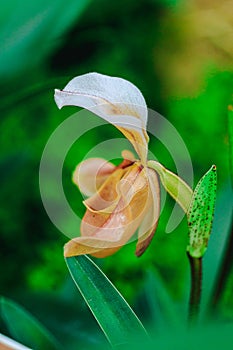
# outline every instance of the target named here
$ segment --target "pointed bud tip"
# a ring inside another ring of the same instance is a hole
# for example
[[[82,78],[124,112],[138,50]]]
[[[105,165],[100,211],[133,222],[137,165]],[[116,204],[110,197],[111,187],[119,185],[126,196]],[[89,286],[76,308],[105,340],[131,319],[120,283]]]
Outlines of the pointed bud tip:
[[[212,165],[211,170],[216,171],[217,169],[216,165]]]

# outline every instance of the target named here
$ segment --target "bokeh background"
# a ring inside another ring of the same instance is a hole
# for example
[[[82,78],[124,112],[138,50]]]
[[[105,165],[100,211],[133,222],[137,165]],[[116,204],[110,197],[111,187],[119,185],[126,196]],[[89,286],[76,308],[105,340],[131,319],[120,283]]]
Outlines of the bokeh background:
[[[53,98],[54,88],[63,88],[72,77],[93,71],[127,79],[140,88],[149,107],[165,116],[176,128],[184,140],[191,155],[196,183],[212,164],[216,164],[218,169],[218,188],[216,213],[210,247],[205,259],[204,299],[209,297],[217,275],[230,226],[232,195],[229,180],[227,117],[227,105],[232,102],[233,50],[233,22],[231,1],[201,0],[120,0],[111,2],[106,0],[39,0],[34,2],[10,0],[0,4],[0,90],[1,98],[0,111],[0,206],[1,294],[17,301],[33,313],[51,330],[63,339],[69,339],[70,348],[74,342],[95,344],[101,336],[97,327],[78,293],[73,286],[63,259],[63,246],[67,239],[51,223],[43,207],[40,196],[38,179],[40,158],[47,140],[57,126],[78,109],[70,107],[58,111]],[[144,320],[152,320],[150,303],[156,303],[152,274],[160,281],[171,299],[183,310],[188,299],[189,283],[189,268],[186,256],[187,229],[185,220],[173,233],[165,234],[165,229],[174,201],[168,198],[154,239],[148,251],[139,259],[134,256],[135,243],[128,245],[112,257],[97,261],[103,270]],[[72,148],[65,161],[63,179],[67,197],[78,214],[82,215],[84,211],[79,192],[71,181],[72,171],[90,149],[102,139],[121,136],[111,125],[91,132]],[[233,304],[232,300],[233,278],[230,278],[221,294],[221,316],[224,320],[233,319]],[[160,143],[152,138],[150,147],[162,164],[175,172],[172,159]],[[153,322],[160,322],[155,318]]]

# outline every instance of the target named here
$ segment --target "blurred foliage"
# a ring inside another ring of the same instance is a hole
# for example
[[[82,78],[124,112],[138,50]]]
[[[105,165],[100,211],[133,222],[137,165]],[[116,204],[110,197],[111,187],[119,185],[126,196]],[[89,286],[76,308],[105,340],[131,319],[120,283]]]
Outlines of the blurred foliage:
[[[218,175],[217,210],[211,239],[214,249],[205,258],[212,281],[217,277],[218,268],[214,262],[220,262],[228,232],[231,213],[232,190],[228,185],[229,172],[227,122],[227,105],[231,102],[233,61],[232,44],[232,22],[230,1],[225,0],[220,3],[216,1],[140,0],[136,2],[131,0],[112,2],[106,0],[52,1],[22,2],[11,0],[0,4],[0,83],[1,89],[0,150],[0,203],[1,293],[27,304],[31,299],[23,297],[22,290],[27,290],[28,295],[34,291],[56,295],[64,288],[67,272],[63,259],[62,247],[66,240],[48,219],[41,201],[38,183],[39,163],[46,141],[57,126],[77,109],[69,108],[59,111],[53,100],[53,89],[63,87],[71,77],[92,71],[122,77],[129,80],[139,87],[146,99],[148,106],[164,115],[176,128],[185,142],[192,158],[195,176],[195,184],[213,163],[217,165]],[[153,267],[157,271],[169,293],[179,306],[184,307],[189,289],[188,264],[185,251],[187,242],[187,229],[185,220],[171,235],[164,234],[173,203],[173,199],[167,198],[156,235],[149,250],[139,259],[134,256],[135,244],[129,244],[113,256],[97,262],[129,302],[137,304],[144,289],[148,269]],[[81,195],[71,182],[71,173],[89,150],[99,141],[122,136],[110,125],[93,130],[85,135],[72,147],[65,162],[63,176],[65,192],[74,210],[81,216],[84,212]],[[232,273],[222,297],[220,317],[233,320],[232,292]],[[150,148],[162,164],[175,171],[174,163],[163,145],[151,136]],[[67,314],[67,320],[76,320],[84,330],[82,334],[89,330],[89,321],[85,323],[83,314]],[[52,298],[46,298],[32,303],[32,311],[43,304],[49,305]],[[43,317],[48,321],[55,309],[43,313]],[[147,305],[141,304],[138,312],[144,315]],[[68,287],[67,298],[71,297]],[[57,327],[64,329],[64,325]]]
[[[0,302],[1,312],[1,317],[4,321],[12,336],[16,339],[23,343],[24,345],[31,346],[35,349],[42,349],[55,350],[59,349],[59,344],[56,340],[34,317],[21,307],[14,302],[8,299],[1,298]]]

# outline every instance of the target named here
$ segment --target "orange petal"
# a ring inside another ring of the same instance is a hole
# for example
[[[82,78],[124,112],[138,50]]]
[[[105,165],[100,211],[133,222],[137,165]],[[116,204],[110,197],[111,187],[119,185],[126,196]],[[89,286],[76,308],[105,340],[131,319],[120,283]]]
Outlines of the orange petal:
[[[93,238],[89,239],[83,237],[79,237],[69,241],[69,242],[65,244],[64,249],[64,255],[65,257],[69,257],[87,254],[89,254],[95,257],[102,258],[109,256],[113,254],[122,247],[118,246],[113,248],[109,248],[105,241],[101,240],[98,240]]]
[[[146,173],[144,168],[140,168],[142,167],[136,163],[130,167],[127,173],[122,178],[118,187],[119,191],[124,198],[126,203],[131,206],[132,218],[137,218],[142,211],[146,204],[148,197],[148,189],[149,185]]]
[[[156,230],[160,213],[160,189],[158,177],[156,173],[151,169],[147,169],[148,173],[148,177],[150,185],[148,202],[147,209],[147,213],[143,220],[142,224],[140,226],[138,234],[138,242],[136,248],[136,254],[139,258],[145,251],[151,242]]]
[[[101,187],[98,193],[92,197],[83,202],[87,208],[87,210],[83,218],[81,225],[81,236],[92,236],[96,235],[96,231],[101,227],[103,227],[104,223],[108,220],[112,213],[123,209],[122,204],[121,198],[123,197],[124,203],[125,206],[129,205],[133,195],[136,191],[136,187],[133,187],[134,183],[141,170],[138,165],[135,164],[125,169],[117,169],[105,182]]]
[[[122,195],[114,211],[109,215],[102,213],[92,213],[88,210],[82,222],[82,237],[75,238],[66,244],[65,249],[65,256],[70,256],[86,254],[90,254],[97,257],[104,257],[113,254],[131,238],[141,222],[147,200],[148,192],[148,183],[145,177],[145,172],[141,171],[140,167],[133,166],[133,171],[127,173],[126,177],[130,180],[127,184],[127,180],[121,188],[128,189],[128,192],[123,194]],[[129,191],[131,189],[129,183],[133,183],[135,190],[133,194]],[[95,217],[91,217],[91,215],[96,215]],[[134,180],[130,177],[134,177]]]
[[[103,183],[110,174],[114,171],[115,167],[113,164],[101,158],[92,158],[85,160],[78,165],[75,170],[72,178],[73,182],[77,185],[82,193],[88,196],[93,195]]]
[[[97,193],[83,202],[86,207],[91,211],[95,212],[98,211],[102,211],[110,213],[109,209],[108,211],[103,209],[110,208],[116,203],[116,202],[119,196],[117,189],[117,185],[125,172],[125,170],[121,169],[116,169],[105,181],[99,189]]]
[[[88,233],[88,236],[84,236],[73,239],[65,245],[65,251],[64,253],[66,257],[77,255],[88,254],[92,254],[99,253],[101,257],[109,255],[118,250],[127,241],[132,229],[129,224],[131,221],[131,212],[129,206],[125,206],[122,199],[118,203],[116,210],[103,222],[101,227],[94,227],[92,222],[92,225],[88,225],[90,226],[88,232],[88,226],[85,222],[85,233]],[[98,225],[103,217],[103,216],[97,213],[97,218],[99,215]],[[91,237],[91,229],[93,230]],[[96,225],[96,220],[94,224]]]

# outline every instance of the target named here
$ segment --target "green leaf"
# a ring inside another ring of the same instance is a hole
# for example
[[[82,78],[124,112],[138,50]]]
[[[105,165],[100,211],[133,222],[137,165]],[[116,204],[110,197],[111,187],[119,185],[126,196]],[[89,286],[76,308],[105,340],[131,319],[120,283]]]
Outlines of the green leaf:
[[[39,350],[43,349],[50,350],[54,350],[61,349],[61,347],[53,336],[47,329],[28,312],[20,306],[14,302],[8,299],[2,297],[0,301],[0,314],[12,337],[21,343],[27,346],[31,347],[35,350],[37,349]]]
[[[199,258],[203,256],[207,248],[208,243],[211,231],[214,212],[216,196],[217,180],[216,167],[214,164],[207,173],[201,178],[196,187],[191,201],[190,207],[187,214],[189,230],[189,243],[187,249],[190,255],[195,258]]]
[[[224,325],[220,323],[211,324],[204,324],[200,327],[188,328],[182,328],[178,330],[166,327],[162,333],[158,335],[155,328],[154,333],[156,336],[150,343],[146,344],[139,341],[135,342],[132,347],[133,350],[166,350],[170,349],[189,350],[217,350],[221,349],[228,350],[232,350],[233,335],[232,328],[232,324],[226,321]],[[119,350],[129,350],[128,346],[122,346]]]
[[[135,335],[139,335],[146,336],[146,332],[141,323],[133,311],[118,291],[93,261],[85,255],[81,256],[66,258],[67,265],[73,279],[80,292],[87,304],[112,346],[128,343]]]
[[[184,211],[185,213],[188,209],[191,201],[192,195],[192,189],[179,177],[178,176],[167,169],[158,162],[154,161],[148,161],[148,167],[149,167],[155,170],[158,174],[160,178],[161,182],[165,189],[175,200],[181,207]]]
[[[84,10],[89,4],[91,0],[69,0],[71,1],[59,0],[55,1],[49,0],[40,0],[32,2],[26,1],[23,7],[20,1],[15,0],[8,2],[1,3],[0,24],[0,49],[1,53],[0,60],[0,72],[1,78],[10,77],[15,74],[26,72],[44,59],[55,47],[59,45],[63,34],[76,22]],[[8,68],[4,71],[3,66]]]
[[[163,281],[160,275],[156,269],[151,269],[146,271],[146,277],[144,286],[145,294],[144,298],[145,298],[144,302],[147,302],[150,314],[153,324],[157,330],[163,332],[161,331],[166,330],[168,325],[170,329],[177,328],[181,325],[182,321],[182,313],[178,312],[178,308],[172,299],[170,294]],[[179,309],[181,306],[179,304]]]
[[[230,169],[232,185],[233,187],[233,106],[231,105],[229,105],[228,108],[228,126],[229,144],[229,151],[230,165]]]

